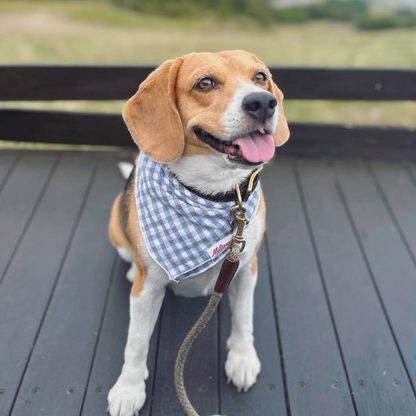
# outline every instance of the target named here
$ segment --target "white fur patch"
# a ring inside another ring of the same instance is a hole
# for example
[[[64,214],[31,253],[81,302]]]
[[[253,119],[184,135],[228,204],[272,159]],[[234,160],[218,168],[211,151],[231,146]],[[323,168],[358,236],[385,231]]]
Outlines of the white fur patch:
[[[118,253],[121,258],[125,261],[129,263],[131,263],[133,260],[133,251],[129,248],[120,247],[116,247]]]
[[[133,261],[131,265],[131,266],[126,275],[127,280],[133,283],[135,279],[138,272],[138,269],[135,263]]]
[[[139,411],[143,406],[146,400],[145,383],[143,379],[138,382],[132,382],[128,380],[124,380],[120,378],[110,391],[108,397],[108,408],[107,410],[110,416],[139,416]]]
[[[123,162],[119,162],[118,165],[120,171],[124,179],[128,179],[130,175],[134,168],[134,165],[131,163]]]
[[[249,166],[238,165],[228,160],[227,156],[219,153],[218,155],[198,155],[183,157],[169,165],[170,170],[178,177],[179,181],[204,193],[213,195],[235,189],[236,184],[244,182],[248,178],[253,168]]]
[[[253,344],[246,343],[237,347],[231,348],[228,353],[227,360],[225,364],[225,370],[228,383],[232,382],[240,393],[242,391],[247,392],[256,382],[261,369],[261,364],[259,360]]]
[[[224,134],[222,139],[227,140],[232,140],[237,138],[237,135],[241,137],[262,127],[266,129],[271,133],[273,133],[277,127],[278,115],[278,108],[276,107],[275,113],[265,122],[263,126],[259,126],[259,123],[246,113],[242,107],[242,103],[245,97],[252,93],[260,92],[270,94],[271,97],[273,95],[259,87],[242,82],[242,86],[236,90],[233,98],[224,113],[222,121]]]

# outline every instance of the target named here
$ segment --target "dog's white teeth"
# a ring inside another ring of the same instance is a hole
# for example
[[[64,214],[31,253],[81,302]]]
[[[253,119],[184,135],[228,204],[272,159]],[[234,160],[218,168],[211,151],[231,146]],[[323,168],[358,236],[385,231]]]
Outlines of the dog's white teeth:
[[[260,129],[257,130],[262,134],[266,134],[264,128],[260,128]]]

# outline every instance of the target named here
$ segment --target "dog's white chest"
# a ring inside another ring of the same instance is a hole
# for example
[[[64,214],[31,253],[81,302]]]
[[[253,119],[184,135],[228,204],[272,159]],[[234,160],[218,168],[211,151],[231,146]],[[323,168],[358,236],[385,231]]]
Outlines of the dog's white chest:
[[[168,285],[174,292],[177,295],[188,297],[192,297],[205,296],[212,294],[221,266],[222,262],[220,262],[204,272],[198,275],[193,276],[183,280],[178,283],[172,282]]]

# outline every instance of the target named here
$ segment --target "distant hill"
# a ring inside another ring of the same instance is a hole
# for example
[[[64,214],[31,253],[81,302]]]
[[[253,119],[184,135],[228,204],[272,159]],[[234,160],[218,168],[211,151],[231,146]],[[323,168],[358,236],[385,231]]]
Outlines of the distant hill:
[[[274,7],[279,8],[288,8],[304,6],[323,3],[327,0],[272,0],[271,2]]]
[[[366,3],[371,3],[389,6],[395,9],[409,9],[416,10],[416,0],[359,0]],[[326,0],[272,0],[273,5],[278,8],[285,8],[302,6],[316,4],[325,3]],[[340,1],[349,1],[347,0],[337,0]]]
[[[364,2],[377,4],[386,5],[396,9],[411,9],[416,10],[416,0],[361,0]]]

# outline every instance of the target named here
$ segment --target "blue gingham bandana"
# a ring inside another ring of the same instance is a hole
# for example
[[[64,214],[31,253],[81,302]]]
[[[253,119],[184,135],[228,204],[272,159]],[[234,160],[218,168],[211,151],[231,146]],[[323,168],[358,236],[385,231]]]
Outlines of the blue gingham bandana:
[[[200,273],[208,269],[225,257],[231,238],[230,232],[231,212],[234,202],[214,202],[200,197],[193,193],[183,186],[169,170],[168,165],[158,163],[141,153],[137,163],[135,195],[140,227],[146,246],[151,256],[166,272],[171,280],[176,282]],[[252,220],[257,211],[260,195],[260,187],[258,183],[249,199],[245,204],[247,209],[246,216]]]

